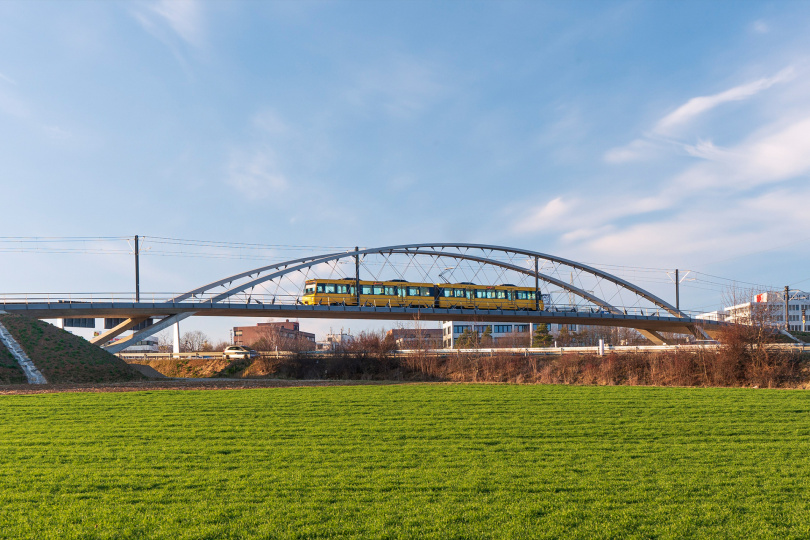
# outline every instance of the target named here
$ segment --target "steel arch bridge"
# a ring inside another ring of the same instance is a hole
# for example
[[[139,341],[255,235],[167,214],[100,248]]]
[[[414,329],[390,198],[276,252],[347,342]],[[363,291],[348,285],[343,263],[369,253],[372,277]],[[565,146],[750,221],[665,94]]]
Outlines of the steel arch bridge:
[[[586,264],[536,251],[492,245],[464,243],[419,243],[360,249],[309,256],[255,268],[223,278],[181,294],[144,301],[127,301],[91,298],[0,303],[0,311],[23,313],[40,318],[65,318],[116,317],[125,321],[92,340],[112,352],[117,352],[191,316],[239,316],[320,318],[441,321],[450,320],[598,325],[634,328],[656,344],[665,344],[660,332],[689,333],[701,338],[718,331],[723,323],[694,319],[662,299],[622,278]],[[536,289],[538,300],[534,310],[451,309],[380,305],[371,297],[359,297],[358,305],[304,305],[300,302],[304,281],[317,278],[387,281],[395,279],[425,283],[474,283],[492,285],[505,281]],[[130,337],[111,343],[107,342],[153,318],[160,318],[156,323],[134,332]]]

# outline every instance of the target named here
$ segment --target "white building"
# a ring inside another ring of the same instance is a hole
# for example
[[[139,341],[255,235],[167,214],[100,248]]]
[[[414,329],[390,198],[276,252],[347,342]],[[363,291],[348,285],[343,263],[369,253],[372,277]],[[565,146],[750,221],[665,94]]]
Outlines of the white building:
[[[729,306],[719,310],[699,315],[695,318],[706,320],[723,321],[745,324],[763,324],[780,328],[786,328],[784,293],[780,292],[765,292],[754,296],[752,301]],[[808,312],[810,312],[810,293],[794,290],[789,292],[787,328],[791,331],[807,331],[810,326],[807,320]]]
[[[337,349],[342,345],[347,345],[355,338],[349,333],[344,333],[341,329],[341,333],[327,333],[324,341],[320,341],[316,342],[316,350],[333,350]]]
[[[466,330],[477,332],[479,338],[489,329],[494,345],[498,347],[519,348],[531,347],[533,334],[538,325],[529,323],[449,321],[442,321],[442,347],[447,348],[454,348],[458,339]],[[571,332],[579,332],[579,325],[546,324],[551,335],[557,336],[564,326]]]
[[[480,338],[488,329],[495,345],[503,347],[530,347],[533,329],[531,324],[526,323],[480,322],[458,321],[443,321],[442,326],[442,344],[444,348],[454,348],[458,339],[465,331],[476,332]]]

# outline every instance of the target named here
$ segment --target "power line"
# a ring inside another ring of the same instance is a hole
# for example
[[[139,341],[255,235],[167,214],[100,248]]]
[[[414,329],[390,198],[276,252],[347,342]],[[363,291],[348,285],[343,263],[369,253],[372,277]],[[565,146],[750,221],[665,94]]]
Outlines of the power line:
[[[41,243],[45,242],[49,243],[60,242],[76,242],[99,241],[128,240],[133,237],[0,237],[0,242],[29,243]]]
[[[226,241],[216,241],[153,236],[142,236],[142,240],[147,240],[153,244],[202,248],[211,248],[207,250],[154,250],[144,249],[140,254],[150,256],[220,259],[265,260],[278,257],[283,252],[321,249],[350,252],[354,248],[347,246],[269,244]],[[34,253],[115,255],[130,254],[131,250],[99,247],[97,243],[128,241],[133,237],[126,236],[93,236],[39,237],[8,236],[0,238],[0,252],[9,253]],[[585,263],[598,269],[608,269],[619,277],[631,277],[634,282],[657,284],[667,284],[669,280],[654,276],[671,269],[610,264]],[[718,287],[732,287],[740,284],[767,289],[775,289],[779,287],[718,276],[698,271],[692,270],[696,277],[694,281]],[[489,257],[492,262],[518,263],[521,257],[500,257]],[[94,243],[94,246],[85,248],[72,248],[52,245],[65,243]],[[557,270],[568,267],[568,264],[552,262]],[[234,250],[249,252],[247,253],[227,253]],[[273,251],[263,256],[260,251]],[[445,256],[452,257],[452,252],[448,252]],[[393,264],[388,261],[394,267],[406,266]],[[363,264],[372,265],[369,260]],[[803,241],[787,244],[794,245]],[[796,283],[803,283],[809,278]]]
[[[343,250],[348,251],[354,249],[354,246],[335,246],[267,244],[238,242],[197,240],[150,236],[142,236],[141,238],[149,239],[154,243],[207,247],[217,247],[229,249],[276,249],[293,250],[316,249]]]

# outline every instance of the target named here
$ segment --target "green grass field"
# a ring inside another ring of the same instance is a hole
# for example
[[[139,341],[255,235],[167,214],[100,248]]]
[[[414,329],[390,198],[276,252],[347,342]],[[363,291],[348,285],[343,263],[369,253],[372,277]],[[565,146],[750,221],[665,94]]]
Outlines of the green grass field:
[[[469,385],[388,385],[231,391],[164,391],[94,394],[51,394],[0,397],[0,537],[57,538],[405,538],[514,538],[719,537],[806,538],[810,536],[810,394],[803,391],[662,388]]]

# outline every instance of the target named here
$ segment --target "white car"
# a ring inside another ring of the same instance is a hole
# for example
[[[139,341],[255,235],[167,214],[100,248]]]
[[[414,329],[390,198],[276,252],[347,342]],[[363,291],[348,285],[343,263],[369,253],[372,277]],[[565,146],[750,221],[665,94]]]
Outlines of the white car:
[[[223,355],[225,359],[247,359],[254,358],[259,356],[255,350],[249,349],[245,347],[239,346],[229,346],[224,349]]]

